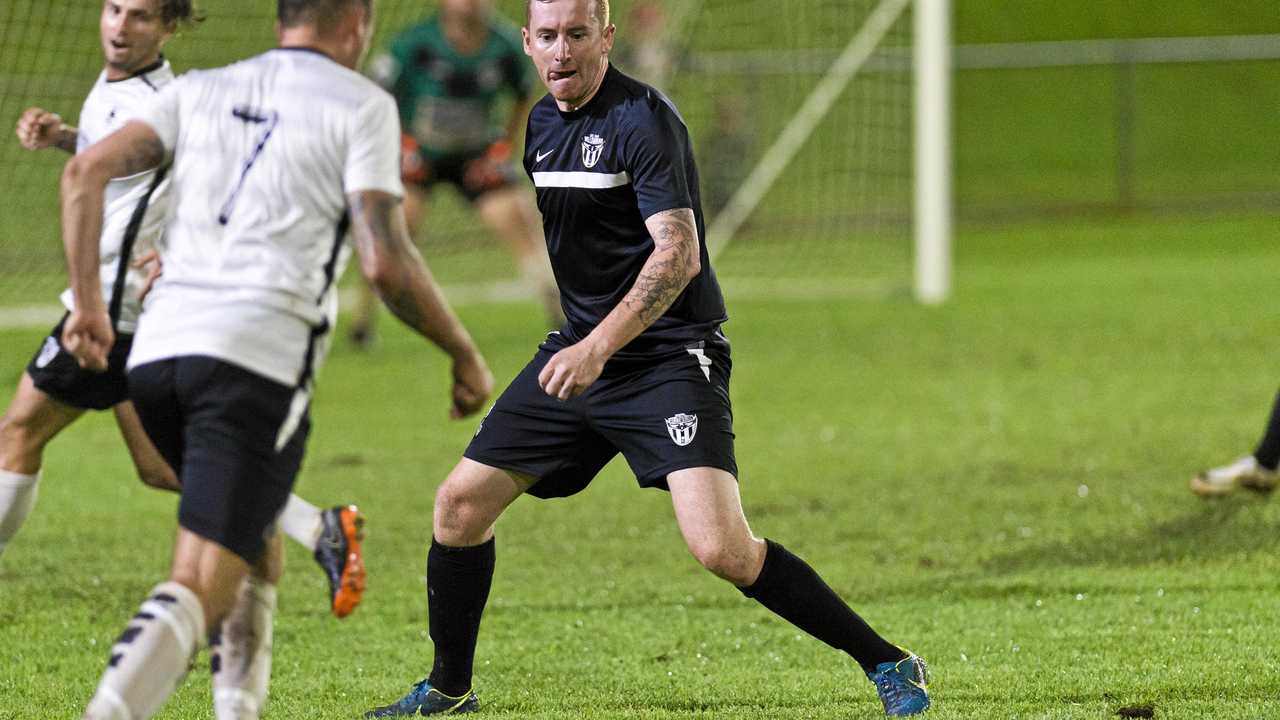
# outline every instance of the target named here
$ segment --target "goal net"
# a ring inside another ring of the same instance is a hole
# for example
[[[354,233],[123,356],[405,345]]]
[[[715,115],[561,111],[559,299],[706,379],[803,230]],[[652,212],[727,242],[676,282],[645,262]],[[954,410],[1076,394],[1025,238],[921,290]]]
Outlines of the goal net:
[[[613,18],[619,29],[615,64],[656,84],[672,97],[689,125],[701,174],[703,201],[716,268],[729,295],[872,296],[907,295],[913,286],[913,209],[921,205],[914,197],[913,60],[915,6],[944,0],[613,0]],[[36,105],[59,112],[71,124],[103,64],[98,39],[99,3],[82,0],[8,0],[0,5],[0,125],[0,188],[6,220],[0,226],[0,307],[10,325],[17,317],[41,324],[57,317],[56,297],[65,282],[58,212],[58,178],[66,156],[58,151],[28,152],[18,146],[11,127],[25,107]],[[418,240],[439,279],[458,301],[520,293],[519,271],[501,245],[452,191],[436,191]],[[251,0],[204,2],[208,21],[171,41],[166,52],[176,71],[223,64],[272,47],[274,3]],[[414,0],[377,1],[378,47],[434,7]],[[497,0],[497,11],[517,23],[523,20],[524,0]]]

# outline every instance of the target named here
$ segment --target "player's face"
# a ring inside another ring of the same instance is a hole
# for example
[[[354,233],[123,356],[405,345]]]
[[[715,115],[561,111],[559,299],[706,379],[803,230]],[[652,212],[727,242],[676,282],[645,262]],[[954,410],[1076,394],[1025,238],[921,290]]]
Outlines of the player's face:
[[[172,34],[173,27],[164,22],[160,12],[159,0],[105,0],[100,21],[100,33],[109,79],[125,77],[158,60],[163,46]]]
[[[576,109],[590,99],[599,87],[607,66],[608,54],[612,47],[615,29],[612,24],[602,28],[595,12],[595,0],[556,0],[552,2],[534,2],[530,5],[528,23],[522,30],[525,51],[531,58],[544,84],[562,109]]]

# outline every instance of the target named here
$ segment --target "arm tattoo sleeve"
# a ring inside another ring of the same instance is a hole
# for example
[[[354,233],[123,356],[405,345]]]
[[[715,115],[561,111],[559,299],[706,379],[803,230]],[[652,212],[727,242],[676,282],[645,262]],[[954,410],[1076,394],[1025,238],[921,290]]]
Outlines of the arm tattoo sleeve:
[[[359,192],[351,197],[352,226],[359,253],[363,257],[374,257],[397,273],[411,272],[417,265],[412,257],[416,252],[394,225],[395,211],[400,199],[385,193]],[[396,317],[415,329],[424,328],[426,321],[408,282],[394,282],[376,289],[383,301]]]
[[[646,326],[653,323],[669,308],[696,273],[699,265],[699,242],[691,210],[679,209],[656,214],[647,222],[655,244],[654,250],[629,293],[623,299],[624,304],[635,313]]]

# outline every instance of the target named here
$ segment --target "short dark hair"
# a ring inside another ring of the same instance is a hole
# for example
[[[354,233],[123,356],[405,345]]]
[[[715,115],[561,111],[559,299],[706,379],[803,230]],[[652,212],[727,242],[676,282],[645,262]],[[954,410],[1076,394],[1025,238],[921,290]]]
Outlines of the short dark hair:
[[[599,22],[602,29],[608,26],[610,21],[610,5],[609,0],[596,0],[596,17]],[[552,0],[526,0],[526,26],[531,18],[531,10],[533,2],[549,2]]]
[[[372,0],[277,0],[277,17],[281,26],[287,28],[310,24],[323,31],[332,28],[341,15],[350,6],[358,4],[368,11],[372,11]]]
[[[159,0],[159,10],[162,21],[167,25],[183,25],[192,26],[204,21],[205,15],[195,4],[194,0]]]

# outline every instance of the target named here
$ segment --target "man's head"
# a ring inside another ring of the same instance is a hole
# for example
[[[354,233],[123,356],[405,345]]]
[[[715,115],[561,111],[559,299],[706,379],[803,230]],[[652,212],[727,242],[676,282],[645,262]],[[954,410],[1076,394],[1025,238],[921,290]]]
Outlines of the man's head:
[[[493,0],[440,0],[439,11],[442,16],[458,19],[464,22],[476,23],[486,20],[493,14]]]
[[[522,31],[525,52],[531,57],[541,79],[562,110],[571,110],[580,107],[593,97],[602,82],[614,40],[615,28],[609,21],[609,0],[527,0],[527,21]]]
[[[201,18],[194,9],[192,0],[104,0],[100,23],[100,36],[109,78],[116,79],[128,76],[158,60],[164,45],[181,25],[198,23]]]
[[[372,0],[277,0],[277,31],[281,45],[313,47],[330,55],[339,63],[354,68],[367,52],[372,36]]]

